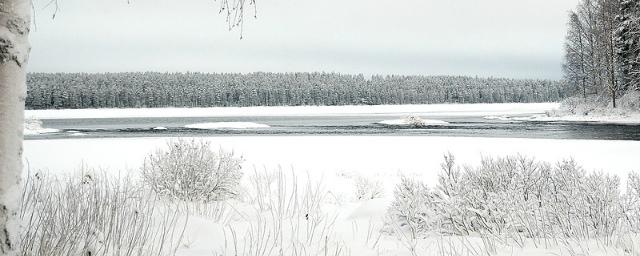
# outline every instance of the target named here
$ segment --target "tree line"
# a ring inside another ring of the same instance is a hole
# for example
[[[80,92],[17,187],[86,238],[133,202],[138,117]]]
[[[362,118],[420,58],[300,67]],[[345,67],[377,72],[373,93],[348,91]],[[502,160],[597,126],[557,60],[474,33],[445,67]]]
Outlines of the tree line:
[[[97,108],[176,107],[264,106],[338,105],[368,104],[372,105],[385,104],[471,103],[536,102],[545,102],[558,101],[566,96],[566,88],[563,82],[548,80],[494,78],[481,78],[461,76],[421,76],[375,75],[370,77],[333,73],[271,73],[261,72],[245,74],[229,73],[181,73],[131,72],[126,73],[32,73],[27,76],[28,92],[26,103],[27,109]]]
[[[617,98],[630,90],[640,90],[640,0],[582,0],[575,10],[570,11],[565,49],[565,59],[564,72],[568,87],[572,94],[580,95],[584,98],[593,95],[606,95],[610,100],[611,104],[615,107]]]

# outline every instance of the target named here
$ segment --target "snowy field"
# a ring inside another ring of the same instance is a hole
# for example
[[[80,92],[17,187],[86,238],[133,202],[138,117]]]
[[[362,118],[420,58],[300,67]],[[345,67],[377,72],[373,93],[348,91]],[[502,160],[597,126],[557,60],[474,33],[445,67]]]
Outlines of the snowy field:
[[[430,187],[435,186],[444,154],[451,152],[459,164],[477,166],[484,156],[503,156],[519,154],[552,163],[571,158],[588,171],[600,171],[625,177],[631,171],[640,172],[637,157],[640,153],[640,141],[606,140],[571,140],[508,138],[410,136],[224,136],[201,138],[210,142],[212,147],[234,152],[243,158],[243,189],[252,196],[252,182],[258,184],[274,177],[273,172],[281,168],[285,174],[300,177],[300,191],[295,193],[297,211],[283,213],[262,205],[251,198],[225,201],[222,208],[211,207],[190,216],[175,255],[193,256],[200,255],[235,255],[235,248],[257,246],[277,246],[273,239],[280,236],[300,244],[293,247],[310,251],[301,255],[558,255],[627,255],[621,248],[640,245],[635,237],[625,245],[603,246],[599,240],[580,241],[575,244],[568,240],[548,245],[533,246],[533,241],[526,242],[524,246],[511,243],[502,244],[497,236],[488,240],[477,235],[463,236],[436,235],[425,239],[408,239],[387,233],[386,218],[393,199],[394,188],[404,175],[424,182]],[[28,115],[39,119],[62,118],[159,116],[238,116],[267,115],[396,114],[435,116],[469,115],[496,119],[535,115],[558,106],[546,104],[432,105],[396,106],[236,108],[222,109],[100,110],[59,110],[29,111]],[[60,175],[76,173],[83,165],[116,176],[137,175],[146,157],[157,149],[164,147],[171,138],[157,137],[138,137],[134,138],[108,138],[34,139],[24,141],[24,156],[30,173],[45,172]],[[193,127],[198,129],[243,128],[247,127],[264,128],[262,124],[243,122],[226,123],[200,123]],[[364,180],[370,184],[380,184],[381,194],[374,199],[362,199],[357,197],[358,185]],[[321,199],[309,198],[309,189],[319,182],[326,196]],[[273,205],[288,205],[290,201],[267,196],[265,200],[274,200]],[[270,180],[266,187],[280,191],[281,182]],[[266,253],[245,252],[238,255],[278,255]],[[397,125],[406,125],[396,119],[382,122]],[[253,180],[256,174],[266,175],[260,180]],[[421,121],[436,124],[443,123],[428,119]],[[33,127],[41,128],[38,122],[33,122]],[[285,179],[289,187],[295,182]],[[282,191],[296,190],[285,186]]]
[[[243,167],[246,176],[252,175],[255,167],[259,173],[277,170],[280,165],[288,174],[292,167],[298,176],[311,177],[313,182],[321,182],[329,195],[317,206],[322,213],[321,219],[326,227],[330,250],[342,250],[341,255],[458,255],[452,252],[464,247],[465,255],[485,255],[485,240],[475,236],[467,237],[452,237],[440,236],[417,241],[414,254],[409,251],[406,241],[390,235],[379,233],[384,226],[386,213],[393,198],[393,189],[400,181],[400,174],[426,182],[430,187],[435,184],[443,155],[448,151],[456,156],[458,163],[477,165],[482,156],[499,156],[521,154],[534,157],[538,160],[556,161],[572,157],[588,170],[599,170],[624,176],[628,171],[640,171],[636,158],[640,153],[640,141],[561,140],[486,138],[351,136],[341,137],[327,136],[291,137],[281,136],[259,137],[215,137],[207,138],[213,146],[234,151],[246,160]],[[168,138],[122,138],[118,139],[87,139],[31,140],[25,141],[25,156],[31,171],[44,170],[58,174],[75,172],[82,165],[94,167],[113,174],[137,173],[145,157],[156,148],[165,146]],[[272,229],[250,231],[258,225],[271,225],[270,218],[243,214],[225,213],[224,217],[230,224],[222,225],[219,218],[197,215],[189,217],[181,244],[178,248],[177,255],[191,256],[202,255],[234,255],[231,245],[231,228],[244,240],[243,232],[267,232]],[[491,255],[539,255],[544,254],[567,255],[568,247],[555,244],[547,248],[528,245],[523,248],[513,244],[506,246],[498,243],[493,245],[495,252]],[[354,184],[362,177],[382,185],[383,192],[380,198],[369,200],[356,200]],[[600,246],[597,241],[573,245],[593,255],[612,255],[612,249]],[[255,207],[241,202],[230,201],[232,211],[249,212],[255,211]],[[316,239],[304,248],[319,250],[309,255],[322,255],[325,241]],[[284,226],[292,228],[300,228],[301,217],[292,217]]]
[[[279,166],[288,169],[292,167],[301,172],[332,174],[338,172],[357,172],[366,175],[394,175],[400,172],[417,174],[429,182],[433,182],[444,154],[450,152],[458,158],[460,163],[478,164],[482,156],[500,156],[518,154],[534,157],[539,160],[556,161],[572,157],[589,170],[600,170],[623,175],[630,170],[640,171],[637,158],[640,153],[640,141],[584,140],[558,140],[503,138],[425,137],[346,136],[342,137],[326,136],[273,136],[239,137],[219,137],[207,138],[214,146],[233,151],[245,158],[245,168],[275,169]],[[138,169],[144,160],[145,156],[157,148],[165,145],[168,138],[121,138],[117,139],[75,139],[53,140],[25,140],[25,158],[33,171],[43,169],[55,172],[72,172],[83,164],[110,172],[125,172]]]

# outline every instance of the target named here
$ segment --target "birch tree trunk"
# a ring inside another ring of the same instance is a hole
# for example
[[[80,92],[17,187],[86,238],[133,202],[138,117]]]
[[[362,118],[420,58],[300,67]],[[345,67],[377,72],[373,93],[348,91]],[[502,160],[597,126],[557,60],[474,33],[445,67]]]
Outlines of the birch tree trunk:
[[[20,227],[18,214],[21,188],[22,166],[22,149],[24,114],[24,103],[26,96],[26,77],[25,66],[27,62],[30,49],[28,38],[30,28],[31,10],[31,0],[0,0],[0,256],[10,256],[17,255],[19,249]]]

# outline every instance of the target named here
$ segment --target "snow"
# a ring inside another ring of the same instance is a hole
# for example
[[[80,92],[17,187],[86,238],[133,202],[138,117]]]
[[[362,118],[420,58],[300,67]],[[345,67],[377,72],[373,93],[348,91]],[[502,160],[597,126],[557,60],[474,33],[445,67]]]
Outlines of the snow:
[[[359,175],[385,177],[394,176],[399,172],[414,174],[425,181],[434,182],[444,153],[451,151],[461,163],[476,164],[480,162],[482,156],[499,156],[521,154],[535,157],[539,160],[556,161],[572,157],[588,170],[601,170],[622,175],[632,170],[640,171],[637,161],[637,156],[640,152],[640,141],[592,140],[571,140],[504,138],[443,137],[401,136],[232,136],[202,138],[210,141],[213,147],[232,150],[246,159],[245,166],[250,171],[254,167],[272,169],[276,169],[280,166],[286,169],[294,168],[299,171],[319,174],[352,173],[348,176]],[[54,140],[24,140],[24,155],[33,170],[45,169],[57,172],[71,172],[83,163],[94,167],[116,172],[138,169],[147,155],[158,147],[163,147],[170,138],[155,137],[151,138],[93,138]]]
[[[233,150],[247,160],[243,166],[248,175],[257,170],[293,169],[299,175],[317,181],[322,181],[330,196],[318,206],[329,216],[335,216],[333,227],[334,231],[329,238],[344,242],[345,250],[354,255],[411,255],[404,243],[394,236],[378,233],[383,228],[385,215],[393,195],[393,186],[398,183],[401,174],[427,182],[432,187],[436,181],[443,153],[451,152],[459,163],[477,165],[483,156],[499,156],[519,153],[530,156],[535,156],[537,160],[555,161],[572,157],[588,170],[600,170],[621,175],[633,170],[640,171],[636,158],[640,151],[640,141],[531,139],[507,138],[365,136],[236,136],[230,137],[209,137],[204,139],[211,141],[212,147]],[[44,169],[57,174],[72,173],[83,164],[115,173],[136,171],[148,153],[159,147],[165,146],[167,138],[105,138],[97,139],[30,140],[24,141],[25,153],[31,172]],[[214,255],[224,247],[225,241],[229,244],[229,227],[233,226],[241,240],[247,227],[257,223],[256,206],[246,202],[232,200],[226,204],[236,212],[242,212],[242,216],[232,213],[224,216],[231,222],[224,225],[209,217],[190,216],[184,234],[184,239],[176,254],[185,256]],[[416,255],[442,255],[437,253],[439,242],[445,241],[444,245],[462,248],[471,245],[481,249],[485,240],[476,236],[460,237],[437,236],[419,241]],[[504,246],[497,242],[496,255],[567,255],[563,246],[535,247],[530,244],[526,247]],[[382,198],[358,201],[354,199],[354,181],[360,176],[383,182],[384,193]],[[593,243],[590,248],[589,255],[608,255],[612,249],[605,250]],[[299,220],[289,219],[283,222],[284,230],[290,230],[289,225],[300,222],[306,223],[303,217]],[[269,217],[260,215],[263,221]]]
[[[450,151],[461,165],[477,165],[483,156],[500,156],[520,154],[551,162],[572,158],[588,171],[603,171],[624,177],[629,171],[640,171],[636,158],[640,151],[640,141],[594,140],[577,140],[412,136],[230,136],[200,138],[210,141],[213,148],[231,150],[244,158],[243,168],[247,176],[256,171],[283,169],[288,174],[295,173],[299,178],[322,182],[329,195],[318,207],[331,219],[333,233],[327,239],[343,242],[346,255],[412,255],[398,237],[378,232],[383,228],[387,210],[392,199],[394,186],[398,184],[401,176],[406,176],[425,182],[431,187],[435,186],[443,155]],[[33,112],[29,114],[45,119],[50,118],[165,116],[340,115],[356,115],[363,114],[408,116],[403,119],[380,121],[387,125],[413,125],[417,120],[426,125],[446,125],[446,122],[435,119],[421,119],[420,116],[475,116],[504,121],[542,121],[549,116],[541,114],[558,104],[474,104],[467,105],[348,106],[344,107],[277,107],[188,109],[98,110],[73,110]],[[116,175],[127,172],[136,173],[149,153],[160,147],[164,147],[170,138],[159,137],[139,138],[77,138],[54,140],[24,140],[24,156],[31,173],[40,170],[62,175],[76,172],[80,166],[89,166]],[[242,242],[247,228],[269,218],[267,213],[256,212],[257,206],[248,201],[232,200],[224,204],[234,210],[223,217],[229,222],[224,224],[205,216],[190,216],[184,234],[184,239],[176,254],[185,256],[218,255],[229,240],[229,227],[233,227]],[[455,249],[472,247],[480,248],[488,241],[476,236],[453,237],[435,236],[418,242],[415,255],[450,255],[439,251],[442,245]],[[534,247],[531,242],[524,248],[496,243],[496,255],[568,255],[564,245],[555,245]],[[361,177],[380,183],[383,191],[381,198],[358,201],[355,184]],[[185,127],[196,129],[240,129],[267,128],[267,125],[250,122],[191,123]],[[589,255],[609,255],[613,249],[598,247],[598,241],[583,241],[579,246],[589,246]],[[284,220],[284,230],[290,230],[293,223],[306,223],[305,218]],[[71,134],[81,136],[81,131],[67,131]],[[474,254],[487,254],[481,250]],[[282,234],[289,237],[288,231]],[[159,130],[166,127],[154,127]]]
[[[47,128],[42,127],[42,122],[39,120],[31,117],[29,118],[25,118],[23,133],[25,135],[36,135],[48,133],[52,133],[59,132],[59,129]]]
[[[204,108],[141,108],[119,109],[73,109],[51,110],[27,110],[26,115],[41,119],[64,119],[87,118],[124,118],[147,117],[214,117],[237,116],[316,116],[373,114],[382,115],[417,115],[440,116],[480,116],[514,114],[530,114],[541,113],[558,107],[559,103],[502,103],[500,104],[436,104],[414,105],[377,105],[371,106],[367,105],[347,106],[290,106],[268,107],[226,107]]]
[[[208,123],[204,123],[190,124],[185,126],[186,128],[197,129],[244,129],[265,128],[269,128],[270,126],[263,124],[256,123],[252,122],[210,122]]]
[[[521,118],[522,120],[539,121],[551,121],[574,122],[592,122],[596,123],[617,124],[636,125],[640,124],[640,114],[632,114],[630,115],[572,115],[558,116],[536,115],[531,116],[526,119]]]
[[[26,128],[26,126],[23,132],[24,135],[38,135],[42,134],[59,132],[59,130],[58,129],[48,128]]]
[[[521,121],[544,122],[566,122],[589,123],[615,124],[632,125],[640,125],[640,114],[622,115],[566,115],[552,116],[545,114],[534,114],[536,115],[524,116],[509,116],[505,115],[499,116],[485,116],[484,119],[492,120],[511,121]]]
[[[384,215],[390,204],[389,198],[377,198],[375,199],[367,200],[357,203],[355,209],[349,211],[347,219],[359,219],[380,218],[384,218]]]
[[[402,119],[384,120],[379,122],[379,124],[382,124],[396,126],[409,126],[416,125],[416,124],[405,118],[406,119]],[[419,122],[419,126],[437,126],[448,125],[449,123],[445,121],[437,120],[424,119],[420,119]]]

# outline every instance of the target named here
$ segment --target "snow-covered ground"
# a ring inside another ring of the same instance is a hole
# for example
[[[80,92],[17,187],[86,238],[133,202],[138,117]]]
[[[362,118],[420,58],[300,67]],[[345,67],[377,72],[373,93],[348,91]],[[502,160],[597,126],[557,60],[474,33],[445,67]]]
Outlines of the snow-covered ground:
[[[547,122],[551,121],[574,122],[590,122],[597,123],[618,124],[622,124],[635,125],[640,124],[640,114],[627,114],[625,115],[562,115],[558,116],[538,115],[533,115],[529,117],[515,117],[509,118],[510,120],[529,121],[538,121]]]
[[[640,171],[636,158],[640,153],[640,141],[590,140],[562,140],[540,139],[448,137],[350,136],[262,136],[248,137],[235,136],[204,138],[211,141],[213,146],[234,151],[246,159],[245,168],[253,167],[274,169],[280,166],[287,168],[293,167],[302,172],[320,173],[357,172],[369,175],[394,175],[400,172],[415,173],[433,182],[444,152],[452,152],[461,163],[478,164],[482,156],[498,156],[520,154],[534,157],[540,160],[555,161],[572,157],[589,170],[601,170],[614,173],[623,174],[632,170]],[[110,171],[120,172],[138,169],[147,154],[166,144],[167,138],[117,138],[108,139],[28,140],[24,142],[25,156],[32,170],[47,169],[54,172],[69,172],[84,164]]]
[[[326,255],[321,251],[325,240],[331,246],[332,241],[340,241],[344,255],[412,255],[407,246],[407,242],[390,235],[382,235],[379,231],[384,224],[385,215],[392,199],[394,186],[399,183],[400,175],[407,175],[433,186],[436,182],[443,156],[447,152],[452,153],[460,164],[477,165],[483,156],[500,156],[520,154],[551,162],[572,158],[589,171],[601,171],[624,176],[631,171],[640,171],[637,161],[640,150],[640,141],[594,140],[564,140],[540,139],[409,136],[232,136],[202,138],[211,142],[213,147],[233,151],[244,158],[245,179],[253,173],[279,169],[323,183],[330,196],[318,206],[329,219],[330,227],[324,227],[332,233],[308,246],[317,250],[316,255]],[[553,103],[538,104],[409,105],[401,106],[294,107],[217,108],[201,109],[122,109],[100,110],[57,110],[29,111],[28,116],[44,119],[54,118],[176,116],[331,115],[394,114],[401,116],[486,116],[493,119],[512,121],[533,120],[545,111],[558,107]],[[136,173],[147,155],[159,147],[164,147],[170,138],[122,138],[39,140],[24,141],[24,155],[29,171],[46,171],[57,174],[73,173],[83,165],[99,169],[112,174]],[[177,256],[234,254],[231,250],[223,251],[224,245],[231,246],[229,228],[233,227],[242,241],[247,238],[243,232],[247,227],[272,224],[248,214],[257,209],[248,202],[231,201],[232,211],[243,212],[243,217],[230,213],[225,224],[204,216],[190,216]],[[418,242],[415,255],[486,255],[481,248],[487,241],[476,236],[462,237],[436,237]],[[502,246],[498,244],[493,255],[571,255],[565,246],[556,245],[535,247]],[[382,186],[382,197],[370,200],[358,200],[355,196],[355,184],[360,177]],[[197,123],[187,127],[202,129],[223,129],[261,128],[261,123]],[[574,246],[592,255],[611,255],[615,250],[590,241]],[[299,216],[284,222],[284,230],[290,230],[295,223],[307,223],[308,218]],[[386,121],[392,125],[406,125],[403,119]],[[445,124],[436,120],[422,120],[432,124]],[[459,253],[442,253],[442,250],[458,250]]]
[[[414,114],[426,114],[430,116],[448,116],[463,115],[467,116],[512,115],[541,113],[560,106],[556,103],[503,103],[501,104],[438,104],[416,105],[379,105],[369,106],[365,105],[349,106],[299,106],[291,107],[287,106],[277,107],[226,107],[204,108],[144,108],[122,109],[75,109],[53,110],[27,110],[25,116],[41,119],[101,118],[123,118],[146,117],[210,117],[233,116],[296,116],[341,115],[382,114],[386,115],[395,114],[403,115]]]
[[[634,93],[633,95],[629,95],[616,109],[609,106],[598,105],[598,103],[588,100],[585,102],[580,98],[570,98],[564,101],[564,103],[553,106],[540,113],[527,116],[510,114],[494,114],[483,117],[490,120],[513,121],[563,122],[597,123],[610,124],[640,125],[640,114],[637,101],[638,94]]]
[[[504,115],[494,115],[484,116],[484,119],[490,120],[511,121],[521,121],[544,122],[568,122],[591,123],[613,124],[636,125],[640,125],[640,113],[627,113],[623,114],[600,114],[582,115],[560,114],[536,114],[528,116]]]
[[[254,137],[228,137],[204,138],[212,142],[212,146],[234,151],[245,158],[244,170],[248,177],[254,171],[275,170],[281,167],[288,174],[292,168],[299,177],[309,175],[313,181],[322,181],[330,196],[319,206],[330,222],[327,240],[331,243],[338,240],[345,255],[411,255],[406,243],[395,236],[380,233],[393,193],[393,188],[399,181],[400,174],[407,175],[426,182],[430,185],[435,184],[443,154],[452,152],[460,164],[478,164],[482,156],[500,156],[520,153],[540,160],[555,161],[572,157],[588,170],[600,170],[621,175],[633,170],[640,171],[636,158],[640,153],[640,141],[516,139],[494,138],[480,138],[365,136],[307,136],[258,136]],[[111,173],[136,172],[146,155],[158,147],[164,146],[168,138],[120,138],[116,139],[88,139],[32,140],[25,141],[25,157],[32,172],[43,168],[58,174],[74,172],[81,165],[92,166]],[[230,223],[224,225],[214,219],[204,216],[191,216],[185,231],[182,243],[176,255],[192,256],[201,255],[219,255],[227,244],[226,254],[232,256],[230,226],[234,229],[241,241],[248,238],[243,233],[252,225],[270,225],[268,214],[260,218],[248,214],[256,209],[247,203],[231,201],[233,211],[241,211],[244,217],[225,215]],[[483,255],[483,244],[487,241],[475,236],[465,237],[436,237],[418,241],[415,255],[458,255],[454,254],[441,254],[442,250],[455,250],[474,247]],[[504,246],[496,243],[496,255],[565,255],[568,249],[558,244],[546,248],[528,245],[524,248],[514,245]],[[357,200],[354,196],[354,182],[359,176],[381,184],[384,190],[381,198],[370,200]],[[600,247],[595,242],[586,249],[590,255],[611,255],[613,249]],[[318,239],[307,248],[315,247],[320,253],[311,255],[323,255],[324,240]],[[291,229],[290,225],[306,222],[302,216],[300,220],[291,219],[284,222],[285,230]],[[575,246],[583,247],[590,242]]]

